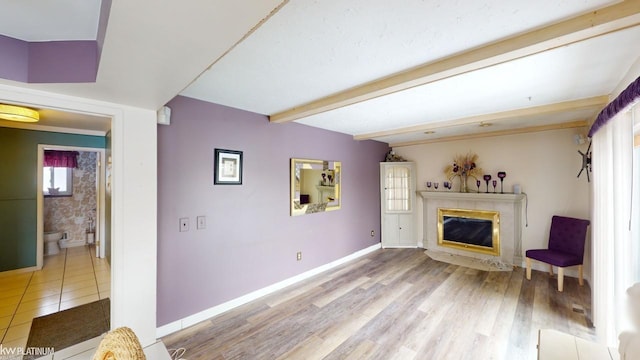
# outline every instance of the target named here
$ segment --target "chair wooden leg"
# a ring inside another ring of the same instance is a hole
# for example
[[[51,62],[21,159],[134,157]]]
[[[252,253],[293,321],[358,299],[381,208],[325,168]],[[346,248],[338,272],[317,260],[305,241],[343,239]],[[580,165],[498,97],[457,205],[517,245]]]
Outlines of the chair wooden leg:
[[[582,286],[584,285],[583,276],[583,265],[579,265],[578,267],[579,277],[579,285]]]
[[[559,292],[563,292],[564,273],[564,268],[560,267],[558,267],[558,290]]]
[[[550,263],[549,265],[549,272],[550,276],[553,276],[554,275],[553,268],[553,267]]]
[[[527,280],[531,280],[531,272],[532,264],[531,259],[527,257],[526,260],[526,276]]]

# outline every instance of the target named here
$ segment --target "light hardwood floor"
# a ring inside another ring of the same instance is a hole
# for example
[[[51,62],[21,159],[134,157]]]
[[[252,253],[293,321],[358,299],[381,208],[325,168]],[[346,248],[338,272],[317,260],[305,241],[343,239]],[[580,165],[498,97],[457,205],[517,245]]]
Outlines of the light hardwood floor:
[[[564,293],[557,292],[555,279],[546,273],[533,271],[532,281],[527,281],[521,267],[512,272],[485,272],[430,260],[421,249],[387,249],[381,250],[305,281],[163,338],[168,348],[185,347],[185,359],[475,359],[535,359],[538,328],[553,328],[587,339],[593,339],[594,331],[586,314],[590,313],[590,290],[588,286],[580,287],[576,278],[566,278]]]

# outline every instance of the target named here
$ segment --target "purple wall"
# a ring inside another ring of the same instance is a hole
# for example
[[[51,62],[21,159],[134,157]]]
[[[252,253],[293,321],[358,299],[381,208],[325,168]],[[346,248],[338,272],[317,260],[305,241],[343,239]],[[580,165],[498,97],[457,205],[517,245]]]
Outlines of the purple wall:
[[[101,4],[97,35],[96,40],[83,40],[31,42],[0,35],[0,78],[28,83],[73,83],[96,82],[98,66],[106,33],[112,0],[103,0]]]
[[[0,35],[0,78],[16,81],[32,83],[70,83],[95,82],[97,74],[98,56],[97,41],[90,40],[84,41],[61,41],[39,42],[28,42]]]
[[[158,325],[164,325],[333,261],[380,242],[379,164],[388,149],[387,144],[371,141],[354,141],[350,136],[297,124],[270,124],[265,116],[184,97],[177,97],[167,105],[172,109],[171,126],[158,125]],[[291,157],[342,161],[342,210],[295,217],[289,217],[289,162]],[[244,151],[243,186],[213,186],[213,158],[214,148],[219,148]],[[180,217],[189,217],[190,228],[189,232],[178,232]],[[196,230],[196,216],[207,216],[206,230]],[[296,251],[303,251],[303,261],[296,261]],[[375,230],[376,236],[370,237],[371,230]]]
[[[29,43],[29,71],[28,82],[33,83],[72,83],[95,82],[97,74],[98,53],[97,46],[97,41],[91,40],[83,41],[77,40],[75,41],[65,41],[35,42]]]
[[[2,35],[0,35],[0,78],[2,78],[15,81],[26,82],[28,78],[28,43],[23,41]]]

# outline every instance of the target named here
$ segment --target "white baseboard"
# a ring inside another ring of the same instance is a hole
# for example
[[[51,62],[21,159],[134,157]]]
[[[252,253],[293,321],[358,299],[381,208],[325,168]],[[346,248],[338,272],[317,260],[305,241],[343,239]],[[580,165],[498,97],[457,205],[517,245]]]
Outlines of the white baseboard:
[[[410,249],[416,249],[420,247],[418,246],[382,246],[383,249]]]
[[[160,338],[188,327],[240,306],[264,296],[304,280],[336,267],[350,261],[366,255],[381,248],[381,244],[376,244],[334,261],[271,285],[218,305],[181,319],[159,327],[156,330],[156,337]]]

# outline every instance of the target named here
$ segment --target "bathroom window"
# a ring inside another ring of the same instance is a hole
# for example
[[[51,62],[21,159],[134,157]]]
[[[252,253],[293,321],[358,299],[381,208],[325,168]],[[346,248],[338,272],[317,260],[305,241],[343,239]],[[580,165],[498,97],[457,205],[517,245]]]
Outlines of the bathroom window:
[[[43,192],[45,196],[71,196],[73,192],[73,168],[55,167],[43,167]]]

